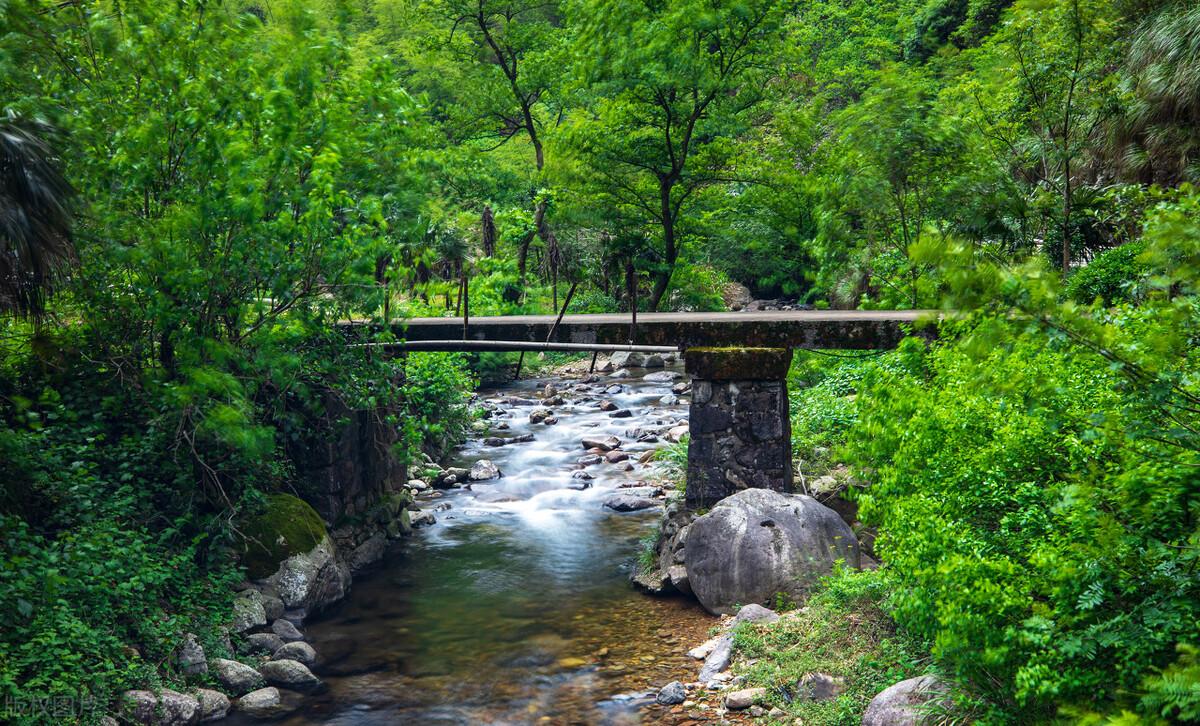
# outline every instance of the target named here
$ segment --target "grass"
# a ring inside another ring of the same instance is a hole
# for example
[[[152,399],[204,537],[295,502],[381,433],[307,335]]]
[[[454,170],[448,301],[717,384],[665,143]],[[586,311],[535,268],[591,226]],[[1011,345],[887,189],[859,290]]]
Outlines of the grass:
[[[894,623],[880,606],[886,590],[878,572],[839,571],[802,607],[770,626],[741,625],[734,633],[739,659],[738,672],[746,677],[747,686],[767,687],[771,706],[778,706],[788,713],[785,723],[801,722],[808,726],[857,726],[868,703],[878,692],[899,681],[925,672],[929,650],[896,630]],[[805,674],[820,672],[844,679],[844,690],[836,699],[814,703],[797,698],[797,684]]]

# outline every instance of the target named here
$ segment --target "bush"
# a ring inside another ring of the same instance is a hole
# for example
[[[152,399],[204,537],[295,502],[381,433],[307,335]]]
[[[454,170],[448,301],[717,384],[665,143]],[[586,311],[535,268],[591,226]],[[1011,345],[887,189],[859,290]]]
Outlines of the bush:
[[[1133,390],[1111,362],[1090,349],[1004,319],[984,322],[972,335],[923,350],[923,344],[912,340],[901,350],[908,367],[872,369],[864,383],[849,447],[871,486],[861,498],[860,516],[881,530],[875,548],[886,562],[896,620],[918,636],[933,641],[933,654],[953,673],[991,697],[994,723],[1049,718],[1061,705],[1108,702],[1110,709],[1127,706],[1145,678],[1170,661],[1178,644],[1194,640],[1200,624],[1200,576],[1196,539],[1197,453],[1160,437],[1167,415],[1140,390]],[[1133,333],[1146,323],[1132,311],[1123,322]]]
[[[1106,305],[1135,301],[1139,295],[1138,284],[1147,272],[1147,266],[1138,259],[1145,249],[1145,245],[1139,242],[1132,242],[1101,252],[1086,266],[1079,269],[1071,275],[1066,288],[1067,297],[1081,304],[1088,305],[1099,299]]]
[[[404,410],[405,415],[401,424],[407,451],[411,453],[421,448],[436,458],[463,439],[471,422],[470,411],[467,404],[470,393],[476,385],[464,355],[451,353],[410,353],[405,364]]]

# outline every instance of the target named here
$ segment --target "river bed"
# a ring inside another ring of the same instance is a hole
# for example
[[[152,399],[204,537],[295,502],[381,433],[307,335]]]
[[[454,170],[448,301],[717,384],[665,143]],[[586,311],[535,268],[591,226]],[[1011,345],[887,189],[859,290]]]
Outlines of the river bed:
[[[706,639],[717,621],[688,599],[650,597],[632,589],[628,579],[644,537],[653,531],[661,509],[620,514],[602,505],[613,494],[652,474],[651,465],[636,462],[639,455],[665,441],[636,441],[638,430],[661,432],[686,420],[686,400],[673,400],[670,381],[643,379],[649,371],[635,369],[631,375],[585,383],[556,379],[527,380],[480,393],[496,410],[490,435],[508,438],[533,433],[533,441],[493,447],[476,438],[459,449],[448,464],[468,467],[477,460],[488,458],[504,472],[501,479],[419,497],[421,508],[433,510],[438,521],[393,546],[375,568],[357,577],[349,597],[306,627],[307,637],[322,658],[315,670],[327,685],[320,693],[305,697],[302,707],[282,724],[623,724],[683,722],[688,719],[653,703],[653,690],[673,680],[694,681],[698,665],[685,651]],[[612,434],[632,456],[628,463],[600,463],[585,468],[595,478],[587,481],[572,477],[584,452],[581,437]],[[549,381],[566,401],[552,407],[557,425],[532,424],[529,417]],[[619,419],[597,407],[606,400],[632,415]]]

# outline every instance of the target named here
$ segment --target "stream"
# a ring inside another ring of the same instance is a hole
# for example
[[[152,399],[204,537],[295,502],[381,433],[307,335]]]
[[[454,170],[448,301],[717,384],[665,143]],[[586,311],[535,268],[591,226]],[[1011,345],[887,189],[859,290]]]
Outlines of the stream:
[[[676,722],[676,716],[654,703],[654,690],[673,680],[694,681],[698,665],[685,651],[706,639],[716,621],[690,600],[644,596],[628,583],[643,537],[652,532],[662,508],[620,514],[603,505],[615,493],[648,493],[628,487],[652,474],[651,465],[636,462],[641,453],[663,445],[662,432],[687,420],[686,400],[675,400],[665,373],[635,369],[626,377],[599,376],[591,382],[561,378],[526,380],[479,393],[493,410],[491,436],[514,437],[533,433],[533,441],[489,447],[476,438],[458,449],[447,464],[469,468],[476,460],[489,459],[503,471],[500,479],[418,496],[420,508],[434,511],[437,522],[396,543],[376,567],[357,576],[349,597],[306,627],[308,638],[322,658],[315,670],[327,686],[308,698],[283,724],[627,724]],[[585,452],[580,439],[598,435],[616,435],[630,461],[588,465],[591,481],[573,477]],[[529,413],[542,405],[546,383],[555,386],[565,403],[551,406],[558,424],[530,424]],[[597,406],[607,400],[632,415],[618,419]],[[658,433],[659,441],[637,441],[639,430]]]

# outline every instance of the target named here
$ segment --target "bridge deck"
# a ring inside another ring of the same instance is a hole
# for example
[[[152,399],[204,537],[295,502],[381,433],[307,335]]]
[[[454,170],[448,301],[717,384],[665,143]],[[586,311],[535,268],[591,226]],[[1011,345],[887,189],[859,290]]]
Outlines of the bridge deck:
[[[551,342],[578,344],[665,346],[683,348],[707,346],[770,347],[814,349],[879,349],[895,347],[906,334],[932,335],[932,328],[921,329],[913,323],[938,315],[930,311],[773,311],[767,312],[693,313],[644,313],[638,315],[636,330],[631,341],[630,315],[626,314],[567,315],[562,319]],[[546,342],[556,319],[553,315],[529,316],[470,317],[465,331],[462,318],[414,318],[392,324],[397,336],[408,341],[503,341],[538,343]]]

